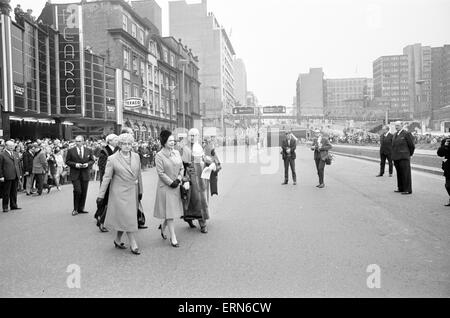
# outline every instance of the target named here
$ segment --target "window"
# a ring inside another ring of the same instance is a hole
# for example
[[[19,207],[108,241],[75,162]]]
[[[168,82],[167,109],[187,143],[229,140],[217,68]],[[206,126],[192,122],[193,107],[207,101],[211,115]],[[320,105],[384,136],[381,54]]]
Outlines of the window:
[[[124,96],[124,100],[128,99],[129,97],[130,99],[130,93],[131,95],[130,88],[130,83],[126,82],[124,82],[124,90],[123,94]]]
[[[131,31],[132,36],[136,38],[137,36],[136,31],[137,27],[136,29],[136,24],[133,23],[131,26],[132,26]]]
[[[124,56],[123,54],[124,59],[123,63],[124,69],[125,69],[129,70],[130,68],[130,55],[129,50],[125,47],[123,48],[123,52]]]
[[[168,63],[169,62],[168,59],[168,50],[165,48],[163,48],[163,58],[164,62]]]
[[[148,78],[149,82],[153,82],[154,78],[153,77],[153,71],[152,66],[150,63],[148,66]]]
[[[175,67],[175,58],[173,54],[170,54],[170,65],[173,67]]]
[[[141,76],[143,76],[144,78],[145,72],[145,66],[144,61],[141,60],[140,65],[140,72]]]
[[[144,44],[144,31],[141,29],[139,29],[139,41],[143,46]]]
[[[133,62],[132,60],[133,69],[132,69],[135,74],[138,74],[138,58],[137,56],[133,54]]]
[[[128,17],[125,15],[123,15],[123,26],[122,26],[124,30],[128,32]]]
[[[139,87],[137,85],[133,85],[133,97],[137,97],[141,96],[139,94]]]

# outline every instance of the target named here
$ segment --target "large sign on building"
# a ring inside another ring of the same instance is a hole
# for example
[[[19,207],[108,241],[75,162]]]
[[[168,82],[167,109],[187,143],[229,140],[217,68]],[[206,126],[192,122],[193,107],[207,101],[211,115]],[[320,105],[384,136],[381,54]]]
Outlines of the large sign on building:
[[[232,112],[234,116],[235,115],[254,115],[255,113],[255,109],[252,107],[234,107]]]
[[[84,58],[82,38],[82,7],[77,4],[58,4],[55,8],[55,13],[58,29],[60,33],[59,38],[59,58],[60,96],[61,114],[66,115],[84,115],[84,83],[83,79],[84,75],[82,71],[84,62]]]
[[[268,107],[263,107],[263,113],[266,114],[285,114],[286,112],[286,107],[284,106],[266,106]]]

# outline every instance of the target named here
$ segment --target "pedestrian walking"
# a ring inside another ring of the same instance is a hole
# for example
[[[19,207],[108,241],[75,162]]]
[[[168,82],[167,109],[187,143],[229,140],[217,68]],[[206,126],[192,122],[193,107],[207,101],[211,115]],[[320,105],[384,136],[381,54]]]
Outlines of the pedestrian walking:
[[[396,121],[395,126],[396,132],[393,137],[392,148],[392,158],[396,169],[397,177],[397,187],[398,189],[394,191],[400,194],[407,195],[412,194],[412,188],[411,169],[410,160],[413,155],[415,150],[415,146],[413,140],[412,134],[405,129],[400,121]]]
[[[205,181],[201,177],[204,166],[204,153],[202,147],[199,142],[199,130],[194,128],[188,132],[188,144],[183,149],[183,153],[182,158],[185,171],[185,177],[190,180],[190,188],[188,202],[185,206],[184,210],[183,219],[188,223],[191,228],[196,228],[192,220],[198,220],[201,232],[205,234],[208,233],[207,224],[206,222],[209,218],[209,212],[207,200],[207,190]]]
[[[61,190],[60,185],[60,180],[63,173],[64,169],[66,166],[61,149],[57,146],[54,150],[53,157],[55,161],[55,170],[53,175],[52,176],[58,191],[60,191]]]
[[[17,191],[19,179],[21,174],[19,166],[19,159],[17,155],[14,151],[15,143],[10,140],[6,142],[6,148],[0,154],[0,181],[2,184],[2,198],[3,212],[9,212],[9,206],[13,210],[17,210],[22,209],[17,206]]]
[[[38,196],[42,195],[43,190],[44,186],[45,176],[47,173],[49,168],[45,152],[43,150],[41,145],[36,142],[33,146],[33,153],[34,153],[32,174],[33,174],[36,180],[37,193],[35,194]]]
[[[100,151],[98,162],[100,181],[100,186],[101,186],[105,172],[108,158],[119,150],[118,145],[118,136],[114,134],[111,134],[106,137],[106,141],[107,145]],[[109,196],[109,187],[108,187],[105,194],[104,199],[103,206],[99,207],[96,212],[94,216],[97,221],[97,225],[101,232],[108,232],[107,228],[104,225],[105,220],[107,211],[108,200]]]
[[[315,130],[315,137],[313,141],[313,144],[311,148],[314,152],[314,158],[319,179],[319,184],[315,187],[321,188],[325,188],[324,179],[324,173],[326,161],[329,157],[329,152],[332,148],[332,146],[329,142],[327,136],[322,136],[320,130]]]
[[[292,134],[290,132],[286,132],[285,137],[282,144],[282,158],[284,162],[284,181],[281,185],[287,185],[289,178],[289,166],[291,169],[293,184],[296,185],[297,184],[296,171],[295,167],[296,153],[295,154],[296,146],[296,140],[292,138]]]
[[[104,205],[104,200],[109,187],[108,203],[107,212],[105,220],[105,227],[117,232],[114,242],[114,246],[119,249],[126,249],[125,244],[121,242],[124,231],[127,234],[130,245],[131,252],[136,255],[141,255],[134,235],[138,230],[138,225],[137,214],[139,203],[142,198],[143,190],[140,160],[138,154],[131,151],[132,146],[134,139],[133,135],[126,133],[118,136],[118,144],[121,149],[108,158],[102,182],[97,200],[98,207]]]
[[[88,212],[84,210],[90,176],[90,170],[95,161],[91,150],[84,146],[84,136],[77,136],[75,140],[76,146],[68,150],[66,159],[66,163],[70,168],[70,179],[73,185],[73,201],[74,207],[72,213],[73,216],[79,214],[87,214]]]
[[[34,179],[33,170],[33,159],[34,157],[33,146],[32,144],[28,144],[22,158],[24,175],[25,179],[25,183],[26,195],[28,196],[32,194],[32,188]]]
[[[392,149],[392,142],[393,136],[390,132],[390,128],[388,125],[384,125],[382,129],[382,133],[380,136],[380,171],[377,177],[381,177],[384,175],[385,169],[385,165],[387,159],[389,166],[389,177],[392,177],[393,172]]]
[[[442,163],[442,169],[444,170],[445,182],[445,187],[449,196],[450,196],[450,138],[446,138],[441,141],[441,144],[437,152],[438,157],[443,157],[444,159]],[[444,206],[450,207],[450,197],[448,203]]]
[[[172,247],[180,247],[176,236],[174,226],[174,220],[183,216],[183,208],[181,198],[180,186],[184,173],[183,161],[179,152],[174,148],[175,144],[175,139],[170,131],[163,130],[160,135],[160,139],[162,148],[157,154],[155,160],[158,179],[154,212],[154,217],[165,221],[159,227],[163,240],[167,239],[164,233],[167,226],[170,234],[170,242]]]

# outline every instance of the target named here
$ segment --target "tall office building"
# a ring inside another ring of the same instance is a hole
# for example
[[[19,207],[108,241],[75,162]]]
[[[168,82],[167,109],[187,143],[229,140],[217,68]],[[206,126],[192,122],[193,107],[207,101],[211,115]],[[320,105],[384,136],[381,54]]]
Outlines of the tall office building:
[[[445,45],[442,47],[436,47],[432,48],[431,89],[432,120],[432,130],[439,130],[449,132],[450,126],[450,111],[448,106],[450,106],[450,45]]]
[[[372,79],[366,78],[346,78],[342,79],[325,79],[325,96],[326,113],[332,117],[352,118],[360,116],[368,106],[373,96],[373,84]]]
[[[162,11],[160,7],[155,0],[134,0],[136,1],[131,1],[131,5],[133,8],[141,17],[146,18],[154,25],[160,33],[162,30]]]
[[[431,99],[431,47],[427,46],[423,46],[420,44],[414,44],[405,47],[403,50],[403,54],[407,56],[408,60],[408,81],[409,95],[410,111],[413,115],[413,119],[430,119],[432,114]]]
[[[235,83],[235,96],[236,106],[246,106],[247,104],[247,75],[245,65],[243,60],[239,58],[234,61]]]
[[[409,73],[408,55],[393,55],[391,56],[384,56],[380,57],[373,62],[373,78],[374,100],[376,107],[390,111],[389,112],[389,118],[406,120],[410,119],[413,115],[412,109],[410,108]]]
[[[169,18],[170,34],[177,39],[181,39],[185,43],[199,56],[199,79],[201,83],[200,94],[200,101],[205,111],[203,115],[204,121],[204,126],[227,127],[233,127],[233,120],[227,118],[235,104],[235,83],[233,63],[235,52],[230,40],[225,30],[219,23],[213,14],[207,11],[207,0],[202,0],[202,3],[189,4],[184,1],[177,1],[169,2]]]
[[[297,115],[299,119],[304,118],[315,118],[324,116],[324,74],[322,68],[311,68],[309,73],[299,75],[296,88],[297,94]]]

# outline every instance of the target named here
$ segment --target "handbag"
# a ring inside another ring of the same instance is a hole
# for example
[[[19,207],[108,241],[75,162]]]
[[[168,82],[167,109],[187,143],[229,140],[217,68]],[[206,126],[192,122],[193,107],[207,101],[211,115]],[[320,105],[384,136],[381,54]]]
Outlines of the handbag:
[[[328,154],[325,160],[325,164],[327,165],[331,165],[334,158],[335,157],[331,154]]]
[[[148,227],[145,227],[146,220],[142,204],[140,201],[139,204],[137,214],[138,228],[140,229],[144,229]]]

